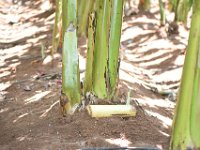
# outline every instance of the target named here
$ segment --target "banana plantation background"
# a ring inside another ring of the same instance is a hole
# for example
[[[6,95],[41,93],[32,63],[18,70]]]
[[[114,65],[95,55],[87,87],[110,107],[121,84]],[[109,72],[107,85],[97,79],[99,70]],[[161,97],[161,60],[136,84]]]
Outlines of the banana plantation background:
[[[168,149],[173,150],[200,149],[200,122],[199,69],[200,15],[200,0],[194,0],[34,0],[0,0],[0,129],[0,149],[4,150],[11,149],[91,149],[136,149],[155,150]]]

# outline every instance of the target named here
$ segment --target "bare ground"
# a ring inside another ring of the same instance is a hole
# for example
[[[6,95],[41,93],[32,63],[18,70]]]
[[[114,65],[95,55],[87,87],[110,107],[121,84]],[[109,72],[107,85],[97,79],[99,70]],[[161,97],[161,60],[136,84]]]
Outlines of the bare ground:
[[[51,149],[75,149],[105,147],[125,147],[129,146],[138,147],[156,147],[162,149],[167,149],[169,142],[173,112],[175,104],[169,97],[168,90],[172,93],[176,92],[179,85],[188,33],[181,25],[179,29],[179,34],[167,34],[166,27],[159,27],[159,16],[157,7],[153,7],[150,14],[140,12],[124,18],[121,42],[120,57],[121,57],[119,90],[118,91],[120,101],[125,101],[129,90],[132,90],[131,100],[131,104],[135,106],[137,110],[136,117],[125,118],[117,117],[98,119],[94,119],[87,115],[85,111],[77,113],[72,116],[62,117],[59,110],[59,96],[61,87],[60,83],[61,75],[61,58],[58,54],[52,64],[48,62],[49,55],[45,60],[46,65],[41,57],[41,47],[45,48],[46,56],[51,48],[51,36],[53,25],[54,12],[52,9],[44,10],[40,1],[34,2],[28,1],[23,5],[12,4],[7,0],[3,0],[0,6],[0,111],[0,149],[4,150]],[[86,44],[84,38],[79,38],[80,64],[80,69],[84,70]],[[81,78],[84,76],[82,72]]]

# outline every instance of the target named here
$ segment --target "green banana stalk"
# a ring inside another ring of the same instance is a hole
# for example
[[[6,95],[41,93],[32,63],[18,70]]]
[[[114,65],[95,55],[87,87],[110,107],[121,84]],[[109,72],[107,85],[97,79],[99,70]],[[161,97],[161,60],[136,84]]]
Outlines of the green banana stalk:
[[[200,0],[194,0],[193,8],[193,12],[190,33],[187,51],[184,64],[183,71],[178,99],[174,118],[173,123],[172,133],[170,145],[170,150],[175,150],[180,149],[178,150],[193,149],[200,149],[200,123],[199,125],[200,119],[200,86],[199,88],[200,82],[200,54]]]
[[[122,0],[112,0],[112,4],[111,19],[110,35],[109,42],[109,46],[108,63],[108,68],[109,82],[110,86],[109,84],[110,97],[113,97],[115,90],[117,86],[118,77],[119,61],[119,51],[120,43],[121,31],[122,21],[123,9],[123,5],[124,1]]]
[[[107,71],[108,51],[108,35],[109,35],[108,31],[110,24],[109,26],[110,13],[109,11],[111,6],[110,5],[110,1],[106,0],[98,0],[96,1],[97,15],[97,19],[95,37],[95,47],[94,54],[93,73],[93,89],[96,96],[100,98],[106,98],[107,96],[107,81],[108,83],[107,76]]]
[[[160,14],[160,25],[165,25],[166,19],[165,10],[163,5],[163,1],[161,0],[159,0]]]
[[[175,19],[177,21],[183,21],[185,24],[187,21],[187,17],[192,5],[193,1],[194,0],[178,0],[177,4],[176,4]]]
[[[60,36],[59,34],[61,34],[60,29],[61,31],[62,16],[62,0],[56,0],[56,6],[55,19],[53,31],[52,44],[52,48],[51,53],[52,55],[57,52],[58,46],[59,46]]]
[[[83,35],[86,34],[86,30],[88,25],[88,19],[89,13],[90,13],[92,9],[94,4],[94,0],[81,0],[81,5],[83,6],[80,6],[80,12],[77,14],[79,14],[78,19],[78,32]]]
[[[77,107],[80,102],[80,82],[79,63],[79,59],[77,45],[77,34],[76,25],[77,19],[76,15],[77,9],[77,1],[75,0],[69,0],[67,1],[63,0],[63,8],[65,8],[66,6],[65,5],[67,4],[67,12],[67,16],[62,16],[64,17],[63,20],[65,20],[64,18],[68,18],[67,19],[66,21],[63,21],[69,25],[66,28],[66,24],[63,24],[63,29],[67,28],[67,29],[63,35],[64,35],[63,47],[62,58],[62,93],[60,101],[61,107],[61,108],[63,115],[69,114],[74,112],[75,108]]]
[[[93,79],[92,74],[93,70],[94,54],[94,46],[95,42],[94,44],[95,36],[95,13],[94,12],[90,13],[89,17],[88,34],[88,46],[87,51],[86,68],[84,84],[84,94],[86,94],[86,92],[92,91],[93,86],[92,82],[93,84]]]

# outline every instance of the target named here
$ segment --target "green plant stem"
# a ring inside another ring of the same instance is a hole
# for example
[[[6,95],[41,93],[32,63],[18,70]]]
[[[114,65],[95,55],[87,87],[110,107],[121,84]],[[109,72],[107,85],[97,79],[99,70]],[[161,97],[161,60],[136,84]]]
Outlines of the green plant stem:
[[[178,0],[176,6],[175,21],[183,21],[185,24],[187,21],[187,19],[188,13],[191,7],[193,2],[190,0]]]
[[[170,0],[169,3],[169,10],[175,12],[177,7],[177,5],[179,0]]]
[[[114,92],[117,85],[119,64],[119,49],[120,45],[121,29],[122,24],[123,6],[123,0],[112,0],[112,4],[111,19],[110,35],[109,42],[109,52],[108,65],[109,77],[110,89],[110,93],[109,93],[111,97],[114,95]]]
[[[88,24],[88,16],[93,7],[94,3],[94,0],[81,0],[86,2],[84,3],[80,3],[84,6],[80,6],[85,8],[83,10],[82,12],[79,16],[79,23],[78,23],[79,25],[78,32],[84,35],[86,33],[86,29]]]
[[[68,0],[66,4],[67,4],[67,16],[62,17],[67,18],[67,22],[63,21],[68,24],[67,29],[63,35],[64,35],[63,49],[62,56],[62,93],[66,95],[67,99],[67,105],[69,105],[70,106],[65,108],[65,112],[70,113],[71,113],[75,105],[80,103],[80,82],[79,65],[77,43],[77,35],[76,24],[77,16],[76,18],[77,10],[77,4],[76,0]],[[66,24],[62,24],[64,25],[62,26],[66,28]]]
[[[93,89],[94,91],[96,96],[100,98],[104,98],[107,97],[107,90],[106,86],[107,82],[107,70],[108,50],[108,31],[107,33],[109,26],[108,22],[109,18],[109,14],[110,12],[108,11],[110,6],[109,5],[109,1],[105,0],[98,0],[96,1],[97,9],[97,21],[95,39],[95,48],[94,55],[93,74]]]
[[[62,25],[63,23],[62,27],[63,31],[62,34],[63,32],[63,38],[65,33],[65,32],[70,23],[73,23],[74,26],[77,27],[77,11],[76,13],[77,9],[77,0],[63,0],[62,9]]]
[[[57,50],[59,43],[60,38],[59,34],[61,34],[60,29],[61,31],[61,26],[62,16],[61,18],[62,12],[62,0],[56,0],[56,6],[55,19],[53,31],[52,44],[52,48],[51,53],[52,55],[57,52]]]
[[[160,23],[161,25],[165,25],[166,19],[165,12],[164,5],[162,0],[159,0],[160,14]]]
[[[80,102],[80,80],[78,59],[77,40],[76,29],[73,24],[70,24],[66,32],[65,33],[64,38],[62,58],[62,91],[66,96],[68,99],[68,101],[70,104],[69,110],[66,110],[67,113],[69,113],[75,104],[79,104]]]
[[[85,75],[84,88],[84,94],[86,94],[86,92],[92,91],[93,84],[92,83],[93,79],[92,75],[93,69],[94,51],[94,46],[95,42],[94,44],[95,32],[95,13],[93,12],[94,13],[90,13],[89,18],[88,35],[88,47],[87,52],[86,69]]]
[[[198,56],[199,52],[200,34],[200,2],[199,0],[195,0],[194,3],[191,27],[190,32],[187,51],[184,64],[182,77],[181,82],[180,91],[178,99],[176,108],[176,112],[174,118],[170,148],[172,150],[178,150],[176,149],[184,150],[188,148],[193,148],[191,149],[200,148],[200,142],[199,138],[200,134],[199,125],[200,120],[198,116],[199,116],[198,112],[199,114],[200,105],[199,96],[197,99],[197,93],[195,93],[200,91],[199,90],[195,89],[199,87],[195,84],[199,82],[199,74],[197,70]],[[195,105],[198,104],[198,106]]]

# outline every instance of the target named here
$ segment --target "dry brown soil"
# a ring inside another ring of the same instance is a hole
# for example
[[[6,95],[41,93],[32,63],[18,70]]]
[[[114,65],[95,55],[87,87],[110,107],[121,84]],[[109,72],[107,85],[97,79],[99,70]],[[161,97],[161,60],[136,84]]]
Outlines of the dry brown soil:
[[[53,63],[48,63],[49,56],[45,59],[46,65],[41,57],[41,47],[44,47],[46,55],[48,55],[51,47],[52,30],[54,19],[54,10],[48,8],[45,11],[45,5],[39,1],[26,1],[23,5],[17,4],[13,4],[8,0],[1,0],[0,3],[0,150],[26,150],[30,149],[53,150],[57,149],[61,150],[106,147],[156,147],[162,149],[167,149],[169,143],[172,119],[175,103],[166,96],[160,93],[167,90],[176,91],[179,85],[188,33],[181,25],[179,29],[179,34],[167,34],[166,27],[159,27],[159,13],[157,5],[151,8],[151,13],[138,12],[124,18],[121,42],[120,55],[121,59],[120,72],[119,95],[118,99],[123,102],[126,101],[128,91],[131,90],[131,103],[137,109],[137,113],[136,117],[125,118],[117,117],[98,119],[93,119],[84,111],[76,113],[72,116],[62,117],[59,111],[59,96],[61,87],[60,83],[61,75],[61,59],[58,54]],[[84,38],[79,39],[80,63],[80,69],[84,70],[86,43]]]

